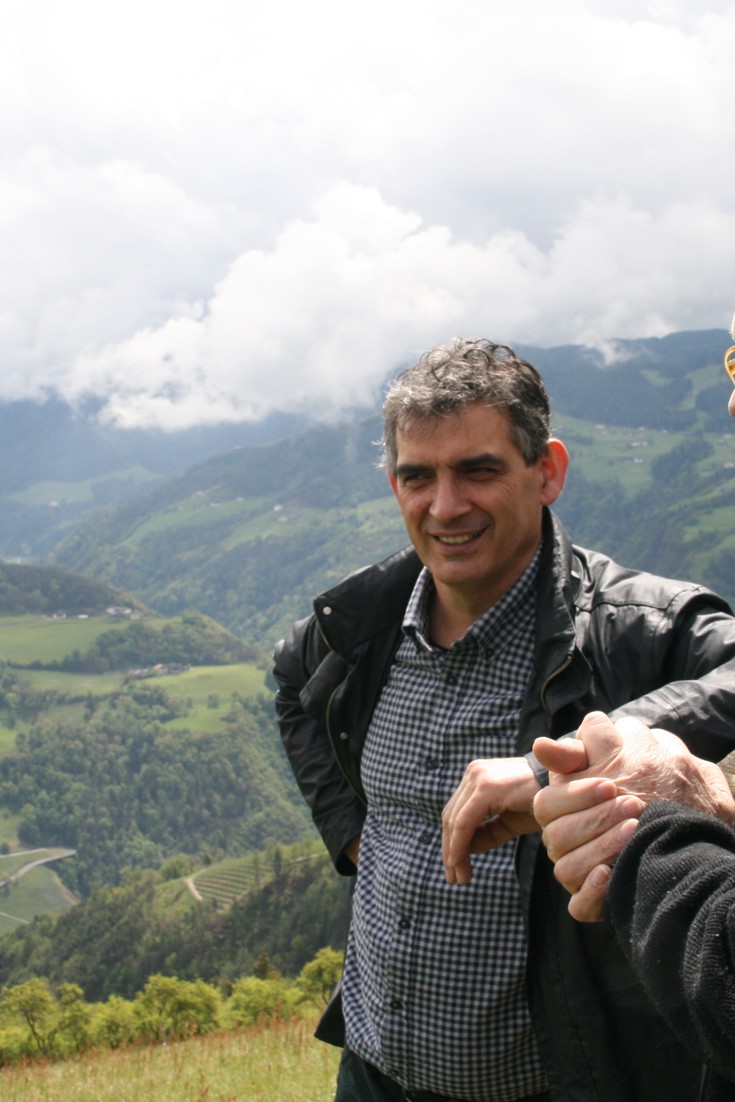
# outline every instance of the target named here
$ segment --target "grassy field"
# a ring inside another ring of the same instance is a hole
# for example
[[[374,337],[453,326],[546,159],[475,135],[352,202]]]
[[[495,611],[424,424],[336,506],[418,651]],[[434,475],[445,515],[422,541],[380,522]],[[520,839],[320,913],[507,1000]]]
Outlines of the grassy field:
[[[197,1038],[184,1043],[96,1053],[62,1063],[9,1068],[0,1071],[0,1096],[4,1102],[138,1102],[327,1102],[333,1098],[339,1051],[313,1039],[313,1025],[299,1022]]]
[[[573,463],[592,481],[619,479],[629,494],[640,490],[651,481],[651,467],[653,460],[685,444],[687,438],[686,434],[648,429],[638,429],[600,424],[591,429],[589,422],[563,415],[555,418],[554,431],[569,448]],[[713,449],[713,454],[697,464],[704,474],[735,460],[732,433],[719,434],[705,434],[706,439]]]
[[[266,690],[264,670],[253,665],[236,664],[224,666],[205,666],[193,668],[179,675],[162,679],[162,684],[172,697],[187,701],[186,715],[168,722],[167,726],[173,729],[186,729],[196,732],[216,730],[221,716],[230,710],[232,693],[236,693],[245,698],[254,697]]]
[[[94,501],[94,487],[104,486],[107,481],[126,481],[131,484],[141,484],[155,480],[153,475],[142,467],[131,467],[119,470],[109,475],[75,482],[48,481],[35,483],[21,491],[10,495],[12,499],[25,505],[42,506],[54,501],[61,503],[85,503]]]
[[[59,913],[71,908],[75,901],[50,866],[40,866],[28,872],[8,889],[0,890],[0,937],[27,923],[32,915],[45,913]],[[3,866],[0,862],[0,874],[4,874]]]
[[[38,660],[46,662],[58,661],[76,649],[83,653],[92,646],[98,635],[107,630],[125,630],[126,623],[116,624],[103,617],[91,617],[87,619],[64,619],[54,620],[38,615],[0,617],[0,661],[15,663],[22,665]],[[158,626],[166,621],[149,618],[146,622],[153,626]]]

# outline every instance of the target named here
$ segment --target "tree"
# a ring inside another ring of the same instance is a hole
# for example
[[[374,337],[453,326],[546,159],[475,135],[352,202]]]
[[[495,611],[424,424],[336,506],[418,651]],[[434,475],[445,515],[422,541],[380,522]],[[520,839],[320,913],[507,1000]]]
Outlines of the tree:
[[[305,965],[296,981],[296,985],[303,995],[304,1000],[310,1001],[322,1006],[326,1006],[340,977],[342,969],[344,956],[342,952],[327,947],[318,951],[314,959]]]
[[[164,1040],[168,1037],[182,1038],[196,1034],[204,1034],[216,1028],[220,1023],[222,1005],[220,993],[213,987],[201,980],[190,982],[156,974],[149,979],[143,991],[135,1000],[136,1010],[145,1031]]]
[[[22,984],[12,987],[4,987],[0,995],[2,1010],[8,1017],[22,1020],[28,1029],[39,1054],[49,1053],[52,1046],[56,1023],[56,1001],[47,983],[39,978],[33,978]]]
[[[231,1024],[237,1026],[248,1026],[264,1022],[290,1017],[293,1012],[293,999],[288,999],[288,985],[281,979],[263,979],[250,975],[236,981],[227,1004],[227,1015]]]

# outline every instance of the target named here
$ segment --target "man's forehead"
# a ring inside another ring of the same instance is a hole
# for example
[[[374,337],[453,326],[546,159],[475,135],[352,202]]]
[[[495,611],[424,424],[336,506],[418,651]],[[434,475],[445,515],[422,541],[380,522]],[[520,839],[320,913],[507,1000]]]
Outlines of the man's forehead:
[[[398,453],[416,447],[446,446],[450,442],[461,448],[461,441],[472,442],[472,450],[477,450],[478,443],[484,442],[480,450],[489,450],[510,442],[510,419],[505,409],[480,403],[474,403],[439,415],[413,415],[397,428],[396,441]]]

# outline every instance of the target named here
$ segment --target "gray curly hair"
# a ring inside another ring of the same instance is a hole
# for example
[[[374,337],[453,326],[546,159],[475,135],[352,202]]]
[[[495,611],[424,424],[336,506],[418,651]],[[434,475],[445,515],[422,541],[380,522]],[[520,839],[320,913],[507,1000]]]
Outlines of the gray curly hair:
[[[529,467],[545,453],[550,435],[550,407],[543,380],[534,367],[507,346],[484,339],[455,338],[449,344],[441,345],[423,354],[418,362],[401,373],[390,386],[383,408],[382,465],[394,473],[397,461],[397,431],[406,429],[416,419],[438,419],[478,401],[508,412],[512,439]]]

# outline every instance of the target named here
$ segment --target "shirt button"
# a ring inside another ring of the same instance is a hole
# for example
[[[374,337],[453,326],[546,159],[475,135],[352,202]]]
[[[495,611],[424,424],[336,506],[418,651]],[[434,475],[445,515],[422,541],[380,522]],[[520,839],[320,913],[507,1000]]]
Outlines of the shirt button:
[[[426,770],[431,771],[436,770],[439,766],[438,760],[430,756],[425,759],[424,765]]]
[[[323,614],[327,616],[331,615],[333,609],[329,606],[324,606],[323,610]]]
[[[403,1009],[403,1004],[402,1000],[395,998],[390,1001],[390,1009],[396,1011]]]
[[[339,735],[339,739],[342,741],[347,741],[349,736],[348,737],[348,732],[344,731],[342,731]]]
[[[422,844],[429,844],[432,840],[432,832],[426,829],[419,837],[419,842]]]
[[[410,928],[411,922],[407,917],[403,916],[399,919],[398,924],[399,928],[403,930]]]
[[[457,675],[453,674],[449,674],[446,678],[446,683],[450,686],[456,686],[458,683],[458,679]]]

